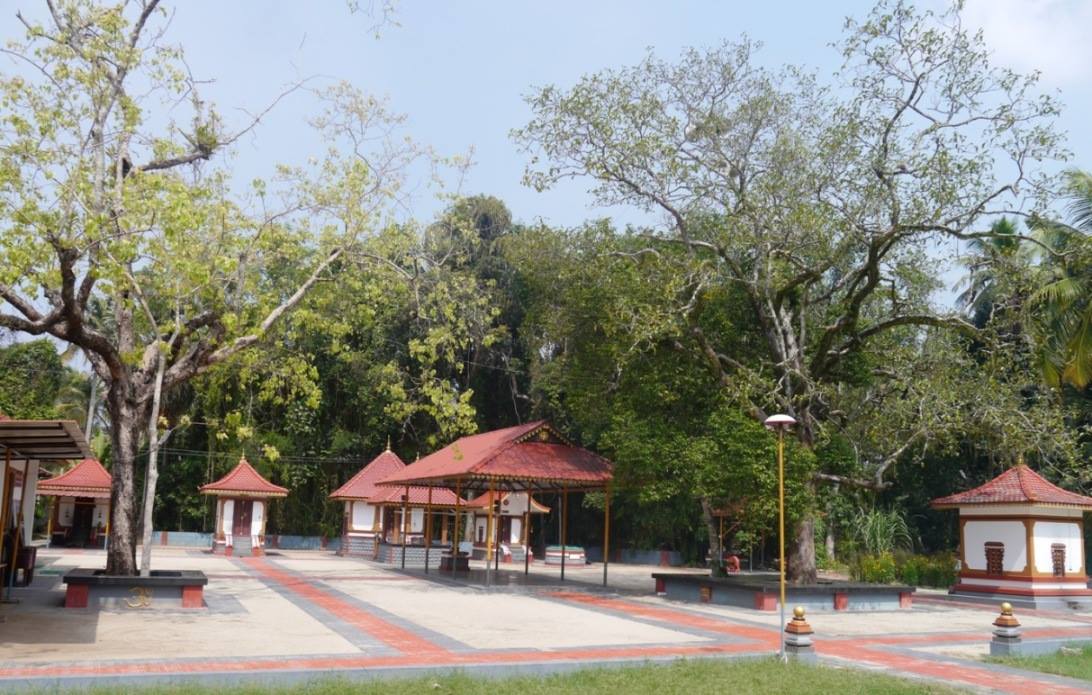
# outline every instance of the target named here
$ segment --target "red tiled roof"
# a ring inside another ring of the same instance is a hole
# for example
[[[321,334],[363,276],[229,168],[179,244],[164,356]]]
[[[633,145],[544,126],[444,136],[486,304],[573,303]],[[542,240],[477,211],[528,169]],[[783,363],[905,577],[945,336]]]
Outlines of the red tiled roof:
[[[457,480],[469,487],[483,488],[487,483],[498,484],[503,489],[558,489],[564,486],[579,488],[604,487],[612,479],[612,466],[609,461],[587,450],[571,445],[544,420],[462,438],[379,482],[381,486],[415,483],[454,485]]]
[[[109,498],[113,478],[97,459],[85,458],[81,462],[71,469],[54,477],[41,481],[38,485],[38,494],[48,496],[68,495],[82,497]]]
[[[376,482],[406,468],[406,464],[395,454],[388,449],[374,459],[342,486],[329,495],[330,499],[349,500],[363,500],[375,503],[401,503],[405,488],[377,487]],[[446,488],[432,488],[432,505],[455,506],[456,500],[455,493]],[[410,486],[409,505],[427,505],[429,500],[428,487]]]
[[[473,499],[466,503],[468,508],[485,508],[489,505],[489,500],[495,495],[502,500],[502,506],[509,495],[514,493],[497,491],[493,493],[486,492]],[[549,513],[550,508],[538,502],[532,495],[531,498],[531,513]]]
[[[204,494],[228,496],[234,493],[244,496],[259,497],[285,497],[289,492],[287,488],[273,484],[260,475],[243,456],[235,468],[219,480],[200,487],[199,491]]]
[[[1007,504],[1048,504],[1092,508],[1092,498],[1064,490],[1049,482],[1025,465],[1021,464],[1006,471],[992,480],[971,490],[935,499],[930,504],[935,508],[947,508],[965,505]]]

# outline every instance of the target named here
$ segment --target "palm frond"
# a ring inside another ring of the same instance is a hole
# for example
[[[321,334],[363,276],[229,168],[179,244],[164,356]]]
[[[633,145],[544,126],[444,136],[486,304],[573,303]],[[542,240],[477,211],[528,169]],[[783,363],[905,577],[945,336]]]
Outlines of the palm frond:
[[[1072,221],[1073,226],[1086,233],[1092,234],[1092,173],[1076,170],[1072,170],[1066,173],[1066,188],[1069,201],[1066,210]]]

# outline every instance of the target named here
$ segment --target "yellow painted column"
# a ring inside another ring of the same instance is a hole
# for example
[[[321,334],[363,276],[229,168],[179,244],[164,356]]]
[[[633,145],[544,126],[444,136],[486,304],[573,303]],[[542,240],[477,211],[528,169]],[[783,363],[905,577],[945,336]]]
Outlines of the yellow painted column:
[[[610,543],[610,513],[611,491],[609,483],[605,489],[604,528],[603,559],[603,586],[607,587]]]

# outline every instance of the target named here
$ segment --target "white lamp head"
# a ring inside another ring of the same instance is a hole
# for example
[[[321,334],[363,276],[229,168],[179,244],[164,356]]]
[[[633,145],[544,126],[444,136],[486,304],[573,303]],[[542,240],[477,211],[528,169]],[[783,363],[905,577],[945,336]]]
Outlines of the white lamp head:
[[[771,430],[777,430],[783,428],[787,428],[795,425],[797,421],[792,417],[786,414],[776,414],[769,417],[764,421],[764,425]]]

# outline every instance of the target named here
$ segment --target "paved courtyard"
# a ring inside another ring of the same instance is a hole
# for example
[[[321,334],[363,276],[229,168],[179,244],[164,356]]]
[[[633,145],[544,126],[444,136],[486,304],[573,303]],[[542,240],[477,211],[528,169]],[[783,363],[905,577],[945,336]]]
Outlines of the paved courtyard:
[[[210,578],[205,594],[207,609],[166,611],[63,609],[62,573],[73,567],[104,565],[102,551],[41,550],[34,586],[12,591],[20,603],[0,606],[0,688],[104,685],[118,681],[199,679],[220,683],[233,678],[277,682],[342,674],[352,677],[383,677],[460,669],[485,675],[570,669],[590,665],[688,658],[767,655],[776,651],[780,633],[777,614],[725,607],[671,602],[654,596],[649,566],[612,565],[610,590],[601,589],[602,567],[570,568],[565,583],[557,582],[557,567],[534,566],[534,582],[471,587],[434,574],[427,577],[321,551],[281,551],[264,558],[223,558],[198,549],[156,548],[157,568],[203,570]],[[809,615],[821,659],[831,663],[939,680],[974,689],[1014,693],[1089,693],[1088,683],[981,663],[997,611],[993,607],[951,603],[923,591],[910,611],[862,613],[814,613]],[[1026,611],[1019,613],[1027,639],[1092,639],[1092,615]]]

